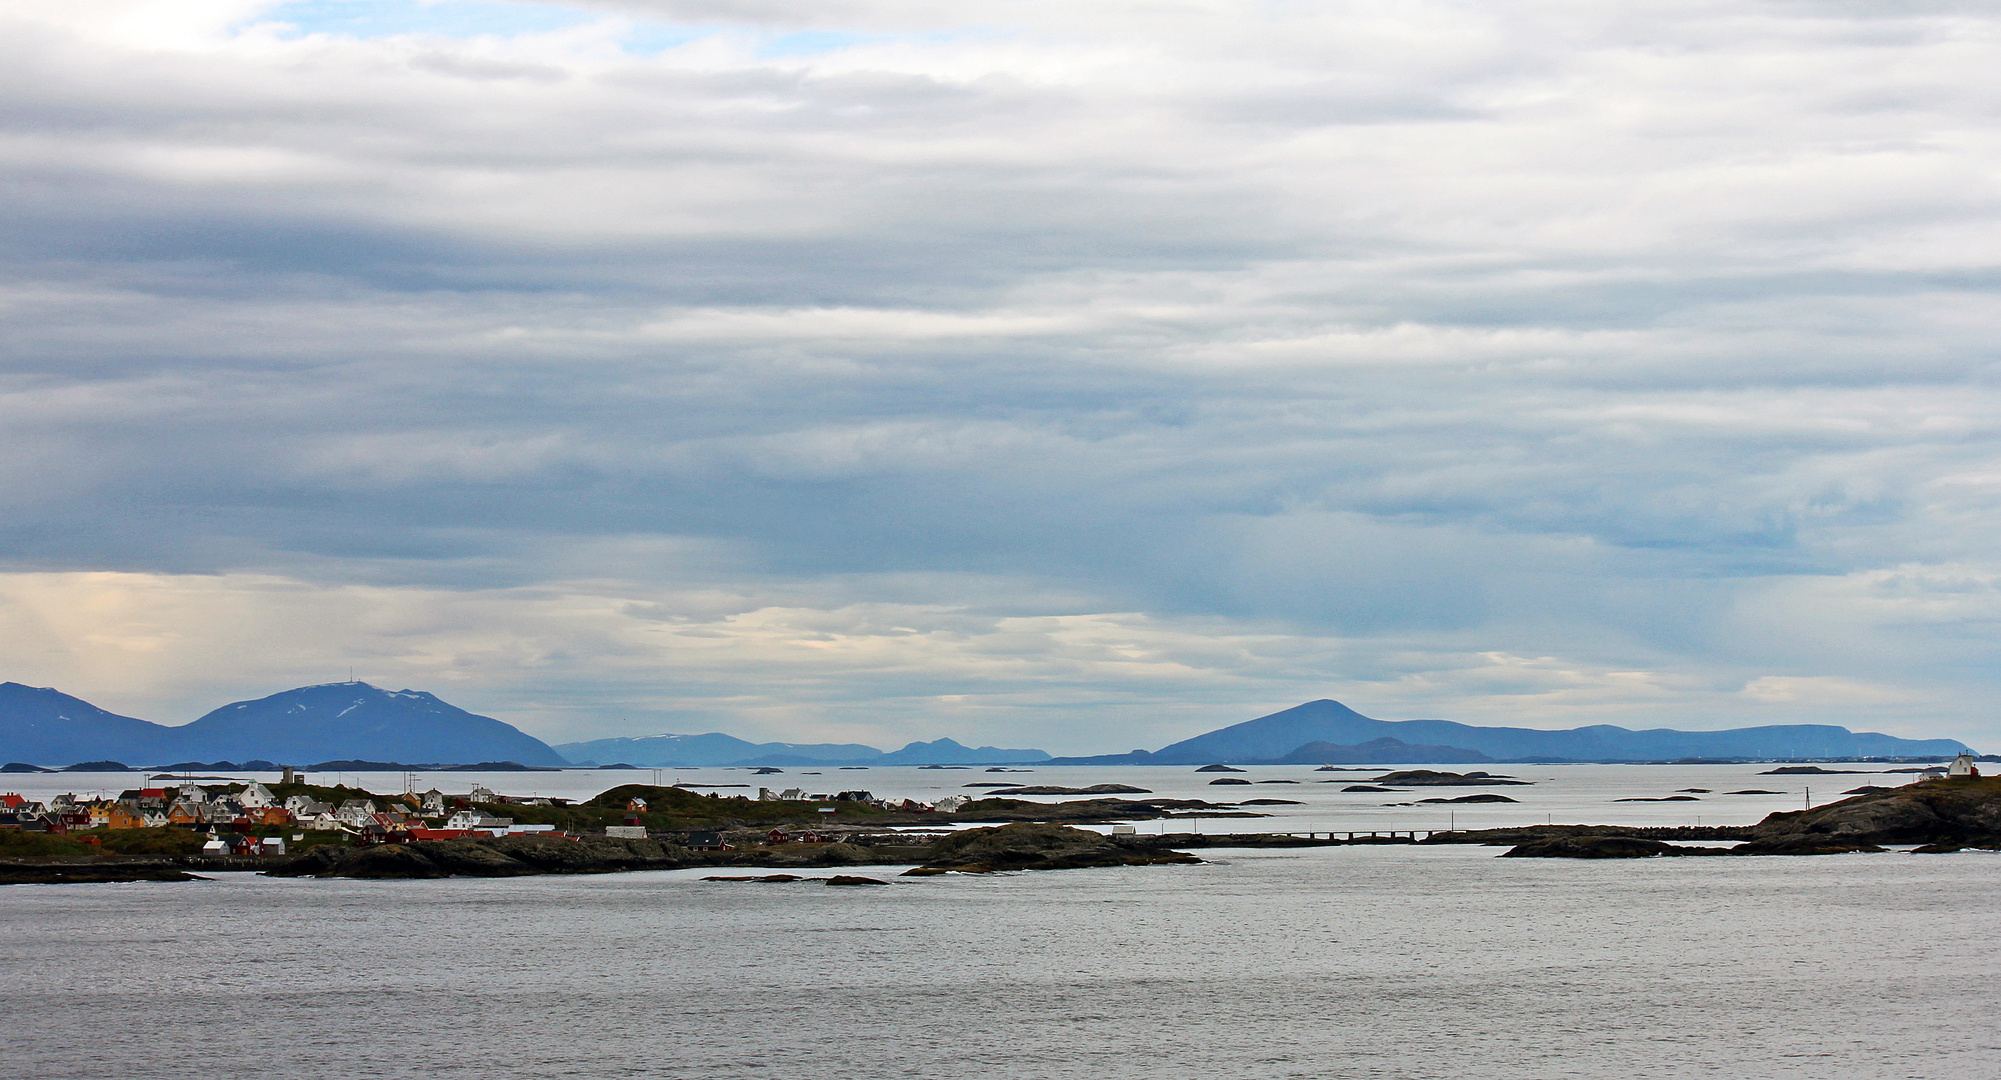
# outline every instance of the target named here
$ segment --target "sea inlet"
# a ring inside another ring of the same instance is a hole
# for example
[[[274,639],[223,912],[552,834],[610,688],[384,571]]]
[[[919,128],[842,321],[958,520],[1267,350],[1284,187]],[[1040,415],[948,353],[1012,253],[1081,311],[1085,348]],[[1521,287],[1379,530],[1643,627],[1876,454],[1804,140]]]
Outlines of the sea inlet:
[[[9,887],[0,893],[0,990],[8,1004],[0,1038],[6,1075],[37,1078],[385,1077],[942,1078],[1356,1078],[1526,1080],[1700,1076],[1858,1080],[2001,1076],[2001,1046],[1992,1034],[1992,972],[2001,942],[2001,853],[1615,861],[1496,859],[1495,848],[1398,846],[1203,852],[1200,865],[906,879],[883,867],[888,887],[706,882],[702,870],[563,877],[413,881],[297,880],[228,873],[209,882]]]

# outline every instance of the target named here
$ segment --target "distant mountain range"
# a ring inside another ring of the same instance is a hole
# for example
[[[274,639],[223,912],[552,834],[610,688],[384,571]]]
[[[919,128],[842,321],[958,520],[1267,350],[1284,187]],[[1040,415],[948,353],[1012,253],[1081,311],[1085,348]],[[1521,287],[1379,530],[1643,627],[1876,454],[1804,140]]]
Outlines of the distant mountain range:
[[[927,742],[911,742],[899,750],[888,752],[860,744],[825,744],[753,743],[716,732],[698,735],[662,735],[634,738],[614,738],[556,745],[554,749],[575,764],[628,764],[650,767],[866,765],[873,766],[945,764],[986,765],[1037,763],[1049,760],[1051,755],[1037,749],[968,748],[948,738]]]
[[[50,765],[105,759],[135,765],[226,759],[234,761],[257,759],[297,765],[334,759],[454,763],[510,761],[525,765],[560,766],[567,762],[546,744],[499,720],[466,712],[420,690],[387,691],[359,681],[311,686],[221,707],[188,724],[172,727],[114,714],[57,690],[0,682],[0,760]]]
[[[361,682],[322,684],[223,706],[186,725],[173,727],[115,714],[57,690],[0,682],[0,761],[45,766],[107,761],[147,767],[205,762],[321,763],[361,770],[363,764],[390,762],[453,764],[510,762],[526,766],[555,767],[571,764],[630,764],[639,766],[1020,764],[1048,760],[1049,754],[1035,749],[968,748],[950,739],[911,743],[891,753],[859,744],[754,743],[719,733],[606,739],[554,748],[499,720],[466,712],[422,690],[389,691]]]
[[[1779,725],[1716,731],[1632,730],[1606,725],[1560,730],[1471,726],[1443,720],[1382,721],[1364,716],[1334,700],[1322,699],[1184,740],[1156,751],[1051,760],[1048,764],[1369,764],[1501,761],[1584,762],[1665,761],[1688,759],[1808,759],[1890,757],[1947,757],[1969,750],[1963,743],[1948,739],[1912,740],[1824,725]]]
[[[107,760],[142,766],[205,761],[259,761],[298,765],[333,760],[454,764],[505,762],[544,767],[625,764],[643,767],[1082,764],[1400,764],[1526,761],[1649,761],[1699,759],[1941,758],[1969,749],[1953,739],[1912,740],[1824,725],[1781,725],[1718,731],[1634,730],[1602,725],[1560,731],[1472,726],[1441,720],[1382,721],[1364,716],[1333,700],[1318,700],[1162,747],[1160,751],[1055,759],[1042,750],[964,746],[950,739],[911,743],[888,753],[862,744],[755,743],[718,733],[604,739],[550,746],[497,719],[469,713],[420,690],[389,691],[360,682],[322,684],[223,706],[184,726],[172,727],[114,714],[57,690],[0,682],[0,761],[47,766]]]

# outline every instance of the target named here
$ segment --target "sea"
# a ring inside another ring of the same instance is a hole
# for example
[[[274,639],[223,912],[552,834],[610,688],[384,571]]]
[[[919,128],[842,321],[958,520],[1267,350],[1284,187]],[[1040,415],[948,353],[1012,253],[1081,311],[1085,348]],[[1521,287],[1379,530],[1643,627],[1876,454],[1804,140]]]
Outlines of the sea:
[[[1499,859],[1497,847],[1359,846],[1276,850],[1203,848],[1199,865],[900,879],[897,866],[864,869],[886,886],[827,887],[822,870],[789,884],[702,881],[715,870],[493,880],[394,881],[294,880],[224,872],[202,882],[0,887],[0,1076],[25,1078],[400,1077],[917,1078],[1356,1078],[1521,1080],[1698,1077],[1886,1080],[2001,1077],[1995,969],[2001,957],[2001,852],[1606,861]],[[1785,799],[1909,776],[1761,777],[1762,766],[1507,766],[1533,786],[1502,790],[1521,802],[1456,808],[1459,828],[1566,818],[1636,824],[1741,823],[1763,815],[1734,789],[1784,789]],[[1383,807],[1411,796],[1343,792],[1310,770],[1258,767],[1236,776],[1304,782],[1214,789],[1190,769],[1050,768],[1005,778],[1052,784],[1125,783],[1198,798],[1293,798],[1267,819],[1217,819],[1217,831],[1445,828],[1437,807]],[[978,781],[980,771],[871,770],[867,785],[902,797]],[[489,786],[565,791],[595,773],[487,776]],[[1690,787],[1711,788],[1694,803],[1621,803]],[[465,787],[465,774],[440,774],[421,786]]]

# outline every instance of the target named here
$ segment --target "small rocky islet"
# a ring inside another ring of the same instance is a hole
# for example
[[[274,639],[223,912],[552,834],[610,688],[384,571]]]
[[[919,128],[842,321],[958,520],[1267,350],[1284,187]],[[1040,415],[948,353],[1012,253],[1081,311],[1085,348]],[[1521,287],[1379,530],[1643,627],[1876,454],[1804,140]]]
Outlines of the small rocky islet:
[[[1625,858],[1705,856],[1810,855],[1880,852],[1888,845],[1917,845],[1915,853],[1943,853],[1968,849],[2001,850],[2001,778],[1939,777],[1896,788],[1880,788],[1812,809],[1774,813],[1753,827],[1706,830],[1628,830],[1583,826],[1546,827],[1542,830],[1519,830],[1516,838],[1489,837],[1488,843],[1513,842],[1509,857]],[[1665,840],[1741,840],[1734,848],[1694,847],[1671,844]],[[1646,836],[1646,832],[1681,832],[1676,836]]]

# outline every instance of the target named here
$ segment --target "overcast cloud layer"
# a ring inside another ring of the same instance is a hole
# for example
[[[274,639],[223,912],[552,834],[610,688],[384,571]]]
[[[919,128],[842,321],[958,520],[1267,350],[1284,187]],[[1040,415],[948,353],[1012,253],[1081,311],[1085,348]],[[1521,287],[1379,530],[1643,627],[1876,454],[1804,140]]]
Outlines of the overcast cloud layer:
[[[1988,3],[1782,0],[1474,3],[626,2],[24,0],[0,5],[1,344],[0,674],[172,724],[226,701],[347,676],[425,689],[551,740],[720,728],[745,737],[895,743],[920,736],[1088,753],[1151,746],[1318,696],[1373,714],[1552,727],[1821,722],[1994,746],[2000,585],[2001,16]]]

